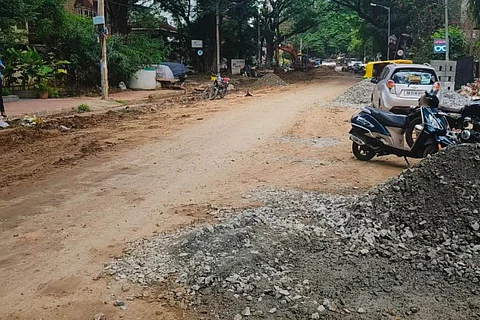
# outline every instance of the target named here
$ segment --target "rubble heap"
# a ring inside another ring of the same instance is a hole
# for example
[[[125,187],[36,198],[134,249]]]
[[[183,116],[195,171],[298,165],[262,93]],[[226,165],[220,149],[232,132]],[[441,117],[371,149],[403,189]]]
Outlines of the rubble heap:
[[[158,296],[158,300],[190,307],[211,319],[240,319],[257,316],[266,319],[370,319],[394,319],[418,313],[418,319],[433,319],[440,314],[445,318],[472,318],[480,314],[480,217],[478,212],[480,200],[480,145],[460,145],[438,153],[361,197],[346,197],[300,191],[265,189],[256,191],[252,196],[265,204],[261,207],[245,210],[219,209],[210,213],[218,219],[218,224],[195,227],[175,233],[164,234],[130,243],[124,256],[114,261],[105,268],[117,281],[129,281],[144,285],[162,283],[171,289]]]

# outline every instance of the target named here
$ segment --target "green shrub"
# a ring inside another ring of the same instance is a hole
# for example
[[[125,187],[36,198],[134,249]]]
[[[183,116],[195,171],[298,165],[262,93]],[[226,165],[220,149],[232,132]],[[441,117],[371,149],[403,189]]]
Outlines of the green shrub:
[[[8,96],[12,94],[11,90],[7,88],[3,87],[2,90],[2,96]]]
[[[77,111],[82,113],[86,112],[90,112],[91,110],[90,106],[85,104],[82,104],[77,107]]]
[[[114,36],[110,38],[107,43],[108,47],[109,80],[115,85],[122,81],[128,81],[131,75],[137,71],[153,64],[158,64],[164,61],[169,52],[165,45],[161,39],[155,39],[145,36],[137,36]]]
[[[48,87],[49,97],[49,98],[53,98],[57,99],[60,98],[60,94],[58,89],[53,87]]]

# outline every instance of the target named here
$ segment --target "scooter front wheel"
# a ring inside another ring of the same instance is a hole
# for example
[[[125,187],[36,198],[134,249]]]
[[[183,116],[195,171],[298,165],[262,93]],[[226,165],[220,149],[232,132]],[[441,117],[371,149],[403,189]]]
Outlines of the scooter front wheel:
[[[430,155],[432,155],[438,152],[438,146],[435,144],[429,144],[424,151],[423,156],[424,158]]]
[[[362,146],[353,141],[352,146],[352,151],[355,157],[359,160],[364,161],[368,161],[372,159],[375,155],[375,153],[372,149],[368,148],[370,147]]]

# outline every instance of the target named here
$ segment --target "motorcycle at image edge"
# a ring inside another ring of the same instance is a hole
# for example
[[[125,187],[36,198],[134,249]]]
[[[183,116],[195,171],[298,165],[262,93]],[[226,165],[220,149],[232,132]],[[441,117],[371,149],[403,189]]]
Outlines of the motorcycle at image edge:
[[[456,143],[447,134],[447,129],[448,125],[445,116],[439,113],[437,108],[431,108],[432,105],[438,104],[438,97],[432,92],[425,92],[423,99],[429,104],[419,107],[423,123],[416,125],[419,132],[418,138],[414,143],[412,147],[405,146],[405,132],[409,125],[409,119],[407,115],[400,115],[384,111],[371,107],[362,107],[360,112],[352,117],[351,121],[350,140],[352,140],[352,150],[355,157],[360,160],[364,161],[368,161],[377,156],[390,155],[390,154],[405,158],[408,164],[407,157],[416,158],[423,158],[430,154],[436,153],[440,149]]]
[[[437,106],[440,113],[446,117],[450,131],[452,131],[457,141],[461,143],[480,143],[480,100],[475,100],[462,107],[455,107]],[[412,146],[418,135],[418,129],[417,125],[421,123],[421,115],[419,107],[414,107],[409,114],[410,122],[409,126],[406,131],[406,140],[408,145]]]
[[[226,77],[221,77],[219,73],[218,75],[213,75],[212,74],[211,79],[213,82],[211,89],[209,93],[209,100],[214,100],[218,95],[220,98],[224,98],[227,95],[229,84],[230,79]]]

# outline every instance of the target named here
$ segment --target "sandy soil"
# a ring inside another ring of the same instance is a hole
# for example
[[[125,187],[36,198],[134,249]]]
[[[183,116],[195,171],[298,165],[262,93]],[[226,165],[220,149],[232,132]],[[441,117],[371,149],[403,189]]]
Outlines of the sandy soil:
[[[121,254],[125,242],[209,219],[208,211],[213,207],[228,206],[240,207],[254,205],[246,194],[260,186],[291,187],[337,193],[355,193],[362,192],[407,168],[402,159],[388,157],[365,163],[353,160],[347,135],[349,127],[348,121],[355,110],[344,108],[328,108],[323,105],[354,83],[355,79],[339,78],[255,93],[253,97],[243,97],[233,94],[226,99],[192,104],[157,103],[141,111],[123,111],[56,119],[35,129],[17,129],[0,133],[0,150],[2,165],[0,173],[0,241],[4,249],[0,251],[0,277],[4,280],[0,289],[0,319],[92,319],[96,313],[105,313],[109,319],[196,319],[185,311],[139,300],[129,303],[127,311],[122,311],[112,305],[113,294],[121,294],[122,290],[109,282],[108,277],[97,279],[105,263],[113,256]],[[59,124],[74,128],[66,133],[58,130]],[[143,288],[131,288],[131,294],[142,294]]]

